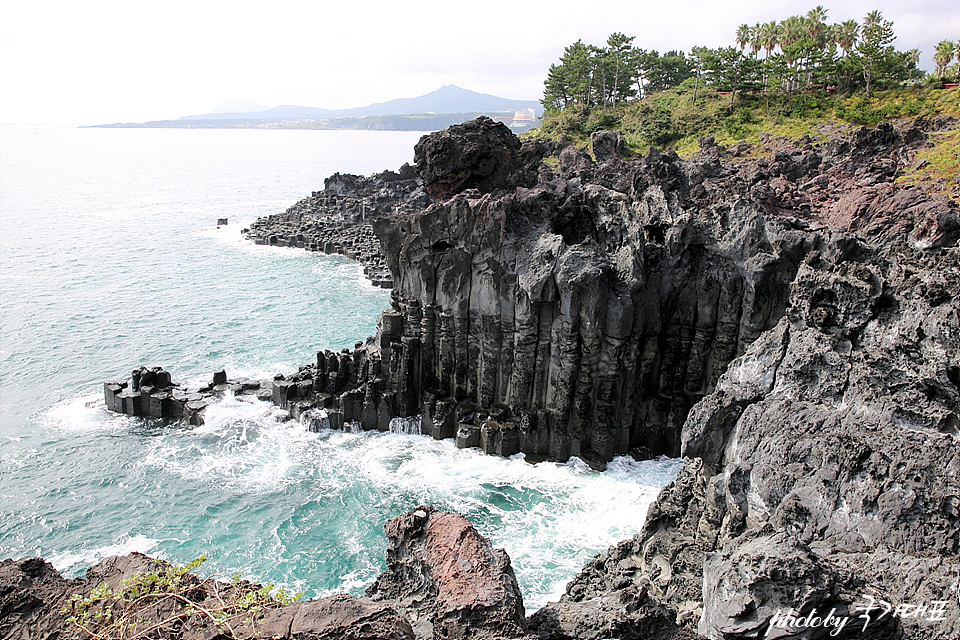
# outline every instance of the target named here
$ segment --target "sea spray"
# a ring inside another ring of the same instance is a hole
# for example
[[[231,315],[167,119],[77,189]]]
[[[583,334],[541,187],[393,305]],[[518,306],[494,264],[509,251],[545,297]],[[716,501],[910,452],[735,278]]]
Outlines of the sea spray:
[[[407,418],[397,417],[390,420],[388,429],[390,433],[401,435],[421,435],[422,416],[419,415]]]
[[[110,475],[107,510],[119,513],[105,530],[97,516],[69,528],[73,536],[53,535],[37,552],[55,556],[68,573],[79,573],[99,558],[96,549],[110,549],[131,540],[149,541],[149,552],[183,563],[206,552],[209,572],[228,576],[238,572],[255,581],[271,580],[315,597],[346,590],[358,594],[383,570],[384,521],[422,503],[465,514],[493,543],[509,552],[529,609],[561,596],[564,586],[594,554],[640,530],[649,504],[662,486],[674,478],[680,461],[665,459],[638,462],[628,458],[615,458],[604,473],[596,473],[576,457],[565,463],[526,463],[522,454],[507,459],[455,447],[453,441],[415,435],[420,420],[394,421],[394,433],[313,430],[324,415],[319,409],[300,422],[283,419],[286,414],[269,403],[228,395],[208,408],[205,424],[194,429],[121,415],[91,448],[107,448],[120,464]],[[78,434],[107,413],[101,402],[70,402],[70,410],[52,408],[48,420],[61,423],[64,434]],[[94,498],[81,489],[75,499],[87,503]]]
[[[320,595],[345,589],[357,591],[383,570],[383,522],[400,512],[425,503],[466,514],[495,544],[508,550],[530,608],[560,595],[564,586],[593,554],[638,531],[659,488],[674,477],[679,462],[665,459],[641,462],[626,458],[615,458],[607,472],[598,475],[576,457],[567,463],[528,464],[521,455],[506,459],[455,448],[452,442],[411,434],[419,428],[419,420],[393,421],[394,433],[334,431],[309,432],[302,424],[276,421],[269,407],[229,400],[214,407],[206,432],[168,433],[159,437],[142,463],[150,475],[161,471],[200,488],[221,494],[248,495],[258,504],[259,523],[228,523],[215,510],[224,540],[212,535],[210,540],[224,547],[207,551],[213,560],[219,552],[225,567],[261,579],[269,578]],[[270,533],[265,537],[226,533],[252,525]]]

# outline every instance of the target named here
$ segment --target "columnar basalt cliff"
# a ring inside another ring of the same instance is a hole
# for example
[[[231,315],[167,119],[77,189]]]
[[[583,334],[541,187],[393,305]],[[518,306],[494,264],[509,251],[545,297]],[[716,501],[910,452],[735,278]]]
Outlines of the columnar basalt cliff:
[[[883,124],[826,140],[766,138],[758,150],[743,142],[726,150],[707,137],[692,160],[652,150],[643,158],[621,159],[622,138],[613,131],[594,135],[594,158],[571,146],[519,141],[494,122],[482,118],[421,138],[414,157],[422,183],[410,189],[411,205],[395,204],[371,221],[393,284],[393,307],[381,316],[377,336],[339,354],[323,352],[295,376],[273,382],[273,401],[317,425],[388,429],[394,419],[421,417],[422,432],[503,455],[519,452],[561,460],[577,455],[598,467],[619,453],[683,455],[682,471],[652,505],[643,532],[593,559],[560,599],[530,618],[527,629],[541,638],[654,637],[699,633],[708,638],[960,638],[960,271],[960,213],[949,197],[897,184],[896,175],[927,142],[924,130],[957,126],[946,117],[897,127]]]
[[[373,222],[394,278],[397,321],[403,325],[391,346],[411,371],[400,378],[401,391],[415,385],[407,412],[420,412],[433,424],[433,400],[503,416],[496,428],[516,441],[515,450],[562,460],[575,455],[600,462],[635,449],[678,456],[680,428],[691,406],[714,388],[727,363],[782,317],[798,265],[820,240],[794,220],[768,216],[750,197],[719,186],[719,162],[683,163],[675,156],[655,153],[629,164],[614,160],[592,169],[571,147],[561,154],[560,173],[525,171],[523,148],[503,146],[512,153],[484,155],[508,168],[487,171],[499,179],[464,181],[474,187],[451,195],[449,178],[443,171],[449,156],[498,144],[492,133],[478,142],[454,128],[422,139],[415,152],[427,192],[440,201],[421,213],[381,217]],[[471,126],[495,133],[493,123],[475,123]],[[461,438],[469,438],[470,424],[461,427]],[[465,172],[455,163],[450,169],[458,177]]]
[[[944,197],[898,187],[891,179],[925,137],[915,126],[899,131],[884,125],[817,148],[782,150],[771,159],[746,163],[735,173],[742,191],[768,222],[777,219],[794,227],[804,249],[779,319],[727,367],[713,391],[690,410],[681,432],[682,471],[652,505],[643,532],[598,557],[569,585],[565,598],[536,614],[531,628],[551,631],[550,619],[574,620],[595,610],[612,593],[652,593],[682,621],[710,639],[770,637],[817,638],[846,625],[834,637],[946,639],[960,637],[960,524],[957,440],[960,409],[960,263],[957,246],[960,230],[957,206]],[[821,621],[815,628],[783,621],[788,611]],[[887,607],[886,602],[899,615],[880,616]],[[561,632],[540,637],[574,637]],[[703,153],[716,153],[705,140]]]

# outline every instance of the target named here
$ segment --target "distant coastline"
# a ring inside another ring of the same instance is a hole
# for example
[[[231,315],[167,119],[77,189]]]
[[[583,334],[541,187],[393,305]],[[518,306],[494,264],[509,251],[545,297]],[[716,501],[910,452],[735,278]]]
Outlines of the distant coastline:
[[[183,118],[136,123],[122,123],[91,125],[87,128],[170,128],[193,129],[271,129],[350,130],[417,131],[434,131],[484,115],[506,123],[517,134],[537,125],[537,121],[525,126],[510,126],[515,115],[514,111],[484,112],[406,114],[379,116],[351,116],[316,118],[237,118],[233,119],[211,118]]]
[[[227,102],[214,112],[171,119],[137,123],[121,123],[93,125],[98,128],[158,128],[283,129],[429,131],[436,131],[483,115],[504,123],[515,133],[520,133],[538,125],[544,108],[539,101],[509,99],[475,92],[452,85],[446,85],[433,92],[413,98],[402,98],[355,108],[336,110],[294,105],[282,105],[255,111],[229,111],[237,103]]]

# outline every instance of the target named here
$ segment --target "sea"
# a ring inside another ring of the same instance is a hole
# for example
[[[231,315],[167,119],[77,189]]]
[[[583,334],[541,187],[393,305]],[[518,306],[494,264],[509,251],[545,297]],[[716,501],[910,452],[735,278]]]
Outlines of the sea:
[[[254,246],[240,231],[259,217],[281,212],[323,186],[324,178],[336,172],[366,175],[410,163],[419,132],[106,128],[12,125],[0,127],[0,559],[42,555],[66,576],[77,576],[104,557],[136,551],[184,564],[205,553],[204,575],[269,582],[312,598],[346,591],[359,596],[384,568],[384,521],[417,506],[430,504],[467,515],[482,533],[509,553],[529,612],[558,597],[587,560],[640,530],[650,503],[679,470],[680,460],[616,458],[602,474],[580,462],[528,464],[521,455],[503,459],[416,434],[310,432],[267,403],[227,397],[209,409],[201,427],[113,414],[104,408],[102,382],[127,376],[139,366],[163,366],[179,382],[198,387],[223,368],[229,376],[268,379],[313,361],[317,350],[346,348],[374,333],[376,317],[389,305],[389,291],[371,286],[352,260],[289,248]]]

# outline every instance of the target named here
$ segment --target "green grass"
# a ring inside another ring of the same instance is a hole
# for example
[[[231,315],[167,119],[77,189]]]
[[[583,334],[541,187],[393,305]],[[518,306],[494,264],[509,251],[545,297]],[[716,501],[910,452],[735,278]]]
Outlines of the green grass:
[[[782,94],[738,94],[731,103],[730,94],[720,94],[709,88],[699,88],[696,106],[692,104],[693,83],[687,81],[679,87],[608,109],[572,109],[546,115],[540,128],[526,133],[525,137],[557,138],[565,134],[574,145],[589,150],[589,137],[595,130],[616,129],[624,135],[633,154],[644,154],[652,145],[662,149],[673,148],[682,158],[697,152],[700,137],[711,134],[719,144],[728,146],[742,140],[754,144],[753,157],[764,153],[760,134],[795,139],[805,135],[816,141],[863,126],[874,126],[882,120],[904,125],[919,116],[930,117],[944,113],[960,118],[960,88],[946,89],[924,85],[875,92],[869,100],[859,94],[848,96],[832,95],[821,92],[802,92],[789,96]],[[946,192],[957,200],[958,150],[958,132],[931,135],[936,147],[917,152],[917,159],[927,161],[922,168],[905,171],[899,180]]]
[[[936,145],[931,148],[920,149],[915,155],[915,162],[913,166],[901,172],[897,178],[897,183],[917,185],[927,191],[934,191],[944,193],[960,204],[960,129],[947,132],[933,133],[928,136]]]

